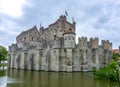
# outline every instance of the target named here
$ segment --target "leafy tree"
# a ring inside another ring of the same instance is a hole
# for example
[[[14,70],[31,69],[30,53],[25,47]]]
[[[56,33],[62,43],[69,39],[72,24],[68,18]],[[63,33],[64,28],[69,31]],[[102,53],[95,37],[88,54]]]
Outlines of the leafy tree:
[[[112,57],[113,61],[117,61],[120,56],[120,54],[116,53],[113,53]]]
[[[2,46],[0,46],[0,64],[2,60],[6,60],[7,58],[7,53],[8,53],[6,48]]]
[[[101,69],[97,71],[95,69],[94,73],[94,77],[95,76],[98,78],[104,79],[110,81],[118,81],[119,79],[118,69],[118,65],[117,61],[120,56],[118,53],[113,53],[112,58],[112,60],[105,66],[107,67],[101,68]]]

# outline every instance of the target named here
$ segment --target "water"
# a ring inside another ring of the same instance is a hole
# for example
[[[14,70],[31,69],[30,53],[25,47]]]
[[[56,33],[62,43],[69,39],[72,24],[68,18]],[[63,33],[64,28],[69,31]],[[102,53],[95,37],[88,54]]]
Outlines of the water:
[[[35,71],[21,70],[11,69],[6,71],[8,72],[2,76],[0,76],[0,87],[120,87],[120,84],[116,82],[108,82],[104,80],[101,80],[93,78],[93,74],[91,72],[87,73],[76,72],[72,73],[60,72],[47,72],[39,71]],[[4,70],[0,70],[0,73],[4,72],[2,71]]]

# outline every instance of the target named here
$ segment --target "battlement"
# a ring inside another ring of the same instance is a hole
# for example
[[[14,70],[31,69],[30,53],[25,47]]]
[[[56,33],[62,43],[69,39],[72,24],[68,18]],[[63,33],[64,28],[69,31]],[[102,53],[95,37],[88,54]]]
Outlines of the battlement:
[[[112,51],[112,44],[113,43],[109,42],[109,40],[102,40],[102,45],[103,49]]]
[[[81,49],[87,49],[87,37],[82,37],[80,38],[79,36],[78,41],[78,47]]]
[[[13,52],[16,51],[18,47],[17,48],[17,44],[11,44],[13,45],[9,46],[9,52]]]
[[[96,37],[94,38],[90,38],[89,43],[90,46],[89,47],[93,49],[99,48],[98,47],[98,43],[99,39]]]

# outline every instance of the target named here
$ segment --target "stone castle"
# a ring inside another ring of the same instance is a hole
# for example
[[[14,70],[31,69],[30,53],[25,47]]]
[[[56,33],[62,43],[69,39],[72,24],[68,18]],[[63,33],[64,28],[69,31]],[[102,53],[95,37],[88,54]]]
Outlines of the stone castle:
[[[8,61],[9,68],[22,69],[34,70],[53,71],[64,71],[68,72],[79,71],[93,71],[95,67],[97,69],[98,69],[105,66],[111,58],[112,50],[112,43],[107,40],[103,40],[101,41],[101,45],[99,45],[99,39],[95,37],[96,38],[90,38],[89,41],[86,37],[82,37],[78,38],[78,42],[77,44],[75,40],[76,38],[76,32],[75,34],[76,28],[76,23],[73,21],[72,23],[68,22],[66,17],[65,15],[61,15],[59,19],[57,21],[45,28],[41,26],[38,31],[37,26],[35,26],[30,29],[26,31],[24,31],[16,37],[16,44],[12,44],[9,48]]]

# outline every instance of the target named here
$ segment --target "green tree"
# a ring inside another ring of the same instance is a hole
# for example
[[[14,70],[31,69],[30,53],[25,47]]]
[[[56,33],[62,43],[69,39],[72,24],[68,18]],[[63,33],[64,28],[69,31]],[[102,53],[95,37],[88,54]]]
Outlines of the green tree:
[[[118,53],[113,53],[112,56],[112,60],[105,66],[107,67],[102,68],[97,71],[95,69],[94,73],[94,77],[95,76],[98,78],[104,79],[110,81],[118,81],[119,80],[118,67],[118,62],[117,64],[118,59],[120,56]]]
[[[8,53],[6,48],[2,46],[0,46],[0,64],[2,60],[7,60],[7,53]]]
[[[116,53],[113,53],[112,56],[113,61],[117,61],[120,56],[120,54]]]

